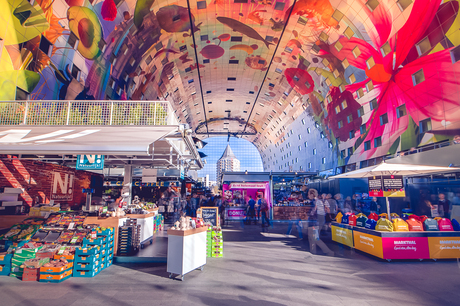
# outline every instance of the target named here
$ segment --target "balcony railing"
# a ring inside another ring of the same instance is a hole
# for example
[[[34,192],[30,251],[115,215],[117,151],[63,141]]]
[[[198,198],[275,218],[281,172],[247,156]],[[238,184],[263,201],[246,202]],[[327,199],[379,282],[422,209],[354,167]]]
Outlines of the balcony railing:
[[[174,125],[178,124],[171,105],[168,101],[0,101],[0,125],[111,125],[134,125],[138,126],[151,125]]]

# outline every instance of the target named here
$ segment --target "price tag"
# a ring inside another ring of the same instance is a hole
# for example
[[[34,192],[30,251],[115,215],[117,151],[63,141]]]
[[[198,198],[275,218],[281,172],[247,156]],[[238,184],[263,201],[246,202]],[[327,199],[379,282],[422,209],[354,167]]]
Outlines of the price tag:
[[[104,213],[107,213],[108,209],[108,208],[106,205],[104,208],[103,206],[102,213],[106,214]]]
[[[60,255],[62,255],[64,252],[66,248],[65,246],[62,246],[59,250],[57,254]]]
[[[91,233],[91,239],[96,239],[97,237],[97,233],[94,229]]]
[[[73,229],[75,225],[75,222],[71,222],[68,227],[69,230]]]
[[[75,244],[77,242],[78,238],[79,237],[75,236],[71,239],[70,243],[73,244]]]

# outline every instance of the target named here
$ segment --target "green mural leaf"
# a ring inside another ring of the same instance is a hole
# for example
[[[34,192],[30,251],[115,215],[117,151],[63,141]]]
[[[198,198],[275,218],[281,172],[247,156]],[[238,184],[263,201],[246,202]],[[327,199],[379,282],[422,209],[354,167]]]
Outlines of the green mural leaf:
[[[136,3],[134,14],[134,23],[137,28],[140,28],[143,22],[144,17],[150,13],[150,9],[153,4],[155,0],[138,0]]]
[[[395,154],[398,148],[400,143],[400,138],[402,137],[398,137],[394,142],[389,149],[388,154]]]
[[[408,126],[405,132],[400,136],[401,140],[401,151],[408,150],[413,147],[417,147],[421,139],[422,138],[419,139],[420,134],[419,133],[419,128],[417,124],[415,122],[409,114],[409,119]]]

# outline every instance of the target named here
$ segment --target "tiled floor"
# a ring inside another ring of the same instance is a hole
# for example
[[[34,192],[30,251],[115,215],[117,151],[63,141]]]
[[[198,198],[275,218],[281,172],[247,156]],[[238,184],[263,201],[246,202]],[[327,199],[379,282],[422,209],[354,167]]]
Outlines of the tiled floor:
[[[334,243],[328,243],[337,255],[333,257],[314,255],[308,252],[308,243],[293,236],[284,236],[287,226],[278,224],[267,233],[260,233],[260,227],[252,225],[241,229],[237,223],[224,230],[224,258],[209,258],[203,272],[194,271],[186,275],[184,282],[169,279],[165,264],[115,264],[93,278],[71,278],[60,284],[47,284],[32,282],[25,282],[7,277],[0,277],[0,305],[132,305],[304,305],[460,305],[460,268],[456,261],[391,262],[381,261],[347,249],[341,250]]]

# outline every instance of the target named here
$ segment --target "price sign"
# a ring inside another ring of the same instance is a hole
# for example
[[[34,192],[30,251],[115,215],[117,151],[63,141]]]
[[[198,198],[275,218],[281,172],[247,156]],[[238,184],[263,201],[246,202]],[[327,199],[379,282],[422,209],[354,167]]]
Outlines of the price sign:
[[[78,238],[77,236],[76,236],[72,238],[70,242],[71,244],[75,244],[77,242]]]
[[[219,226],[218,217],[218,208],[216,207],[201,207],[202,213],[202,218],[205,224],[207,223],[211,223],[213,227],[214,226]]]
[[[62,255],[64,252],[66,247],[64,246],[62,246],[59,250],[57,254],[60,255]]]
[[[75,222],[70,222],[72,223],[69,223],[68,229],[70,230],[74,228],[75,224]]]

